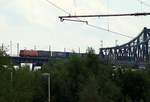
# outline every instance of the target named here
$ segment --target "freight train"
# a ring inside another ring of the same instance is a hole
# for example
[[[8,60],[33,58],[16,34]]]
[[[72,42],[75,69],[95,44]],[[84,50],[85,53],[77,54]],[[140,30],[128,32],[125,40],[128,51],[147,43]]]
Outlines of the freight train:
[[[38,51],[34,50],[20,50],[19,56],[22,57],[58,57],[65,58],[73,55],[75,53],[71,52],[67,52],[53,51],[46,51],[36,50]]]

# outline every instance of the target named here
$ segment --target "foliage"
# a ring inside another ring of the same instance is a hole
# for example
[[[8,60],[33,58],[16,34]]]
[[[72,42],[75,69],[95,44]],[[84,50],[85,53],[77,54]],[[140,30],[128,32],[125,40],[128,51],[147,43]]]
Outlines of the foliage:
[[[144,70],[130,69],[126,67],[122,68],[118,67],[114,69],[111,65],[105,64],[99,60],[99,57],[95,54],[93,49],[89,48],[87,52],[86,56],[83,57],[74,55],[67,59],[63,60],[59,60],[47,63],[46,65],[42,66],[42,68],[38,70],[32,71],[27,67],[21,67],[16,69],[9,65],[9,61],[4,59],[0,58],[8,67],[1,68],[0,73],[0,102],[47,102],[48,98],[48,83],[47,85],[48,78],[42,76],[42,73],[50,73],[51,91],[51,102],[149,102],[150,98],[150,72],[149,68]],[[5,54],[0,55],[7,58]],[[3,62],[2,66],[4,65]]]
[[[6,52],[2,49],[0,47],[0,69],[2,69],[2,68],[10,66],[11,62],[10,63],[10,59]]]

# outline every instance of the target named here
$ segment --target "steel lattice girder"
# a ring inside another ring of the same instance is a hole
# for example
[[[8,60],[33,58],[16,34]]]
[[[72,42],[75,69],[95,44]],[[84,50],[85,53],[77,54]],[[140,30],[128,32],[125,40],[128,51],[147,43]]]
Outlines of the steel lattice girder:
[[[144,62],[149,63],[150,61],[150,57],[149,59],[150,55],[150,29],[148,29],[145,27],[139,35],[132,40],[127,43],[124,44],[119,46],[106,48],[100,48],[100,53],[99,53],[101,58],[108,61],[112,62],[112,60],[114,60],[113,62],[115,63],[119,61],[123,61],[128,63],[128,61],[136,63],[139,63]]]

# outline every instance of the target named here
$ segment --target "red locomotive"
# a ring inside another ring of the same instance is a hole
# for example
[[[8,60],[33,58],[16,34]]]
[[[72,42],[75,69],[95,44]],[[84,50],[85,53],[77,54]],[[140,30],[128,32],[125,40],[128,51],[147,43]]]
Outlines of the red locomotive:
[[[24,57],[38,57],[38,52],[33,50],[20,50],[20,52],[19,56]]]

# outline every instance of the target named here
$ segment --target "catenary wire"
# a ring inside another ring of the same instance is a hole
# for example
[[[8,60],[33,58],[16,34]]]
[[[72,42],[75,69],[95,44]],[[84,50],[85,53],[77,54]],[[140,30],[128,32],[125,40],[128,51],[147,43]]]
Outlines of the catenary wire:
[[[87,24],[88,26],[101,30],[106,31],[119,35],[129,38],[134,38],[132,36],[128,36],[124,34],[110,30],[108,30],[108,29],[97,26],[91,24]]]
[[[60,7],[54,3],[48,0],[46,0],[47,2],[56,8],[62,11],[67,14],[71,15],[71,13],[70,13],[64,9]]]
[[[150,7],[150,4],[147,3],[141,0],[135,0],[137,1],[144,5],[148,7]]]
[[[87,21],[83,21],[78,18],[77,19],[77,20],[66,19],[69,21],[79,22],[83,22],[87,24],[87,26],[88,26],[101,30],[111,32],[111,33],[119,35],[130,38],[134,38],[130,36],[128,36],[126,35],[121,33],[109,30],[95,25],[87,23],[89,22]],[[46,0],[47,2],[56,8],[67,14],[71,15],[71,13],[70,13],[64,9],[60,7],[54,3],[48,0]],[[64,20],[66,20],[65,18]]]

